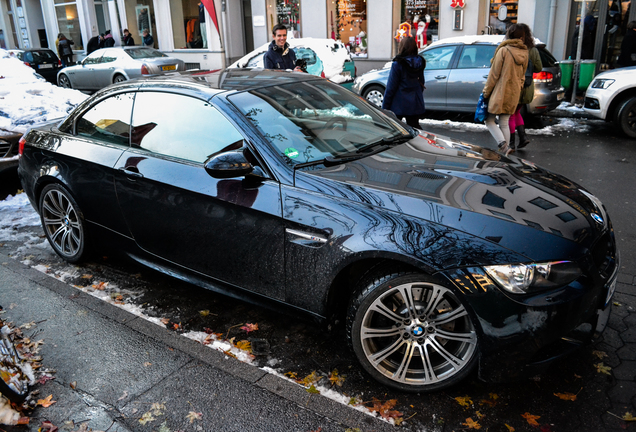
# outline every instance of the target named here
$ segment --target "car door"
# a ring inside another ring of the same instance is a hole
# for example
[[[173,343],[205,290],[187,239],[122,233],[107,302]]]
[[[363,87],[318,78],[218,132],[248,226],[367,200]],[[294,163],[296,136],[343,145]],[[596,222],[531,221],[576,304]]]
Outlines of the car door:
[[[271,178],[248,179],[244,178],[217,179],[210,176],[204,168],[204,163],[211,155],[230,149],[237,149],[245,145],[244,138],[238,130],[217,108],[203,100],[179,94],[149,91],[137,93],[134,107],[131,146],[117,164],[118,174],[115,184],[120,206],[131,234],[139,246],[146,251],[177,265],[226,283],[279,299],[284,297],[284,236],[279,183]]]
[[[424,50],[419,54],[426,59],[425,78],[425,84],[424,97],[426,108],[433,110],[446,110],[447,85],[453,59],[459,47],[456,45],[443,45],[445,46],[436,47]]]
[[[479,96],[483,89],[489,73],[491,64],[490,62],[496,49],[496,45],[492,44],[475,44],[471,45],[464,45],[458,55],[458,60],[456,65],[450,72],[447,87],[447,108],[452,111],[474,112]]]
[[[96,87],[92,87],[93,75],[96,65],[100,62],[103,51],[97,51],[99,52],[92,53],[82,61],[81,65],[73,66],[69,68],[65,68],[64,71],[71,81],[73,88],[80,89],[91,89]]]
[[[114,185],[114,167],[117,161],[129,146],[130,124],[134,93],[129,91],[115,94],[99,100],[84,111],[75,121],[68,133],[62,134],[57,155],[65,158],[59,165],[68,177],[66,184],[75,187],[72,191],[87,220],[118,233],[127,234],[127,229],[118,207]]]
[[[109,85],[112,84],[112,76],[115,68],[115,64],[120,54],[119,50],[111,49],[106,49],[97,63],[92,66],[92,72],[87,78],[87,86],[92,89],[100,89]]]

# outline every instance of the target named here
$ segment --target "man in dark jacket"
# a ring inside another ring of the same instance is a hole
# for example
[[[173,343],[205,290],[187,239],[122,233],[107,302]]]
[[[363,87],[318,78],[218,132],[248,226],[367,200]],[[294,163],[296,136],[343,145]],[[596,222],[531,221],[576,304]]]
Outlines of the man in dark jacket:
[[[622,41],[620,54],[617,61],[617,67],[621,67],[636,66],[636,21],[630,21],[627,25],[626,33]]]
[[[103,42],[103,48],[111,47],[115,46],[115,42],[114,38],[113,38],[110,30],[106,30]]]
[[[95,51],[101,47],[103,38],[102,39],[101,35],[97,35],[89,39],[89,40],[87,44],[87,55],[90,54]]]
[[[264,56],[264,67],[267,69],[273,69],[282,70],[291,69],[295,71],[303,71],[298,67],[296,65],[296,59],[294,51],[289,48],[289,44],[286,42],[287,36],[287,28],[281,24],[276,24],[273,28],[273,35],[274,39],[269,46],[267,51]]]
[[[124,29],[123,32],[122,45],[125,46],[134,46],[135,42],[132,36],[128,30],[129,29]]]

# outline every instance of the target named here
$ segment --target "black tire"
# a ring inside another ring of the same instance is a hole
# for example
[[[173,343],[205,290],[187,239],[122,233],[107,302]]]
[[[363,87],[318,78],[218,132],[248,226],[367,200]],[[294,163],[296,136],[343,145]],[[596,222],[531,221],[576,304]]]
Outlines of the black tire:
[[[18,367],[15,363],[21,361],[11,341],[2,337],[0,340],[1,349],[0,350],[0,367],[1,371],[0,388],[0,393],[6,397],[12,402],[18,404],[22,403],[29,393],[28,384],[28,379],[20,371]]]
[[[362,96],[366,100],[379,108],[383,107],[382,106],[385,90],[384,86],[378,85],[371,85],[364,90]]]
[[[79,263],[88,256],[87,235],[85,223],[82,212],[70,193],[62,186],[58,184],[48,184],[42,191],[39,201],[39,205],[41,220],[47,239],[57,254],[69,263]]]
[[[631,138],[636,138],[636,97],[632,97],[627,99],[620,104],[616,112],[615,119],[616,124],[624,134]]]
[[[124,76],[120,74],[116,74],[113,79],[113,83],[118,83],[122,82],[127,81],[127,78]]]
[[[347,335],[351,348],[366,371],[376,380],[390,387],[409,392],[430,392],[451,387],[466,378],[477,365],[479,350],[474,320],[460,297],[450,289],[437,283],[429,276],[420,273],[392,271],[386,267],[362,282],[354,294],[347,315]]]
[[[61,74],[58,78],[58,85],[59,87],[73,89],[72,84],[70,80],[66,74]]]

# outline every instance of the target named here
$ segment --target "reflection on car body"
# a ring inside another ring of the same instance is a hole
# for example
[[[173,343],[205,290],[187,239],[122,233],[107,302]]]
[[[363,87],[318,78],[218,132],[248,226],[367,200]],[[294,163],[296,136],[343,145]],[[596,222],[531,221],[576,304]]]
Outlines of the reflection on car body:
[[[381,383],[407,391],[435,391],[463,380],[477,367],[482,378],[495,381],[535,373],[603,329],[609,316],[618,263],[613,227],[602,203],[578,184],[521,159],[510,158],[470,144],[411,129],[341,87],[306,74],[271,71],[230,69],[218,72],[123,83],[104,89],[82,103],[61,124],[32,130],[25,138],[18,172],[28,198],[42,216],[44,231],[55,252],[70,262],[79,262],[103,238],[145,266],[217,291],[269,305],[286,306],[322,320],[343,318],[350,346],[366,371]]]

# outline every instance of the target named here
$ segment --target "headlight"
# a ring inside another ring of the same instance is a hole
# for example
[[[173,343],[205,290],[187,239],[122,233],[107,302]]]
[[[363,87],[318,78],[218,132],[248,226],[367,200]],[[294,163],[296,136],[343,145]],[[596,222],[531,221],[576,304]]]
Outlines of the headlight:
[[[595,79],[591,87],[593,88],[597,88],[606,89],[612,84],[616,81],[612,79]]]
[[[517,264],[486,266],[484,267],[489,276],[495,280],[499,285],[507,291],[516,294],[527,294],[536,291],[564,286],[578,278],[582,273],[578,266],[574,263],[567,261],[558,261],[554,262],[529,264]]]

